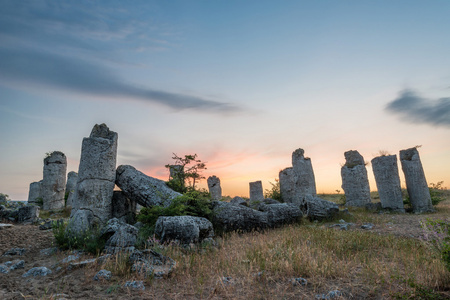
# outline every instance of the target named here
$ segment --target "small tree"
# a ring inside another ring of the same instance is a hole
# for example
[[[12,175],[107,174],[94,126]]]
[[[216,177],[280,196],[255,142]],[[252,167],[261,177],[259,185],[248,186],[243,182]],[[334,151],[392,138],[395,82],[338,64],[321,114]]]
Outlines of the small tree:
[[[173,153],[172,159],[175,159],[175,164],[168,164],[164,166],[172,171],[172,176],[170,176],[168,184],[171,188],[179,192],[184,193],[189,189],[195,190],[196,183],[205,177],[200,174],[201,171],[207,169],[205,163],[198,159],[197,158],[197,154],[191,155],[186,155],[183,157],[178,156],[177,154]],[[187,188],[185,185],[188,180],[189,185]]]

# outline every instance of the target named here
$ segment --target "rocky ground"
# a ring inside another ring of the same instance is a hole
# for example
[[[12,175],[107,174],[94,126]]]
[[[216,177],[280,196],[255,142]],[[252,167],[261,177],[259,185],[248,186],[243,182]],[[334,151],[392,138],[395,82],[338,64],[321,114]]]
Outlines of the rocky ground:
[[[128,280],[133,280],[133,278],[113,276],[111,280],[94,281],[93,276],[100,270],[100,266],[92,266],[85,268],[77,268],[69,270],[69,263],[64,263],[63,259],[75,254],[68,251],[49,254],[43,252],[43,250],[55,247],[55,241],[51,230],[39,230],[39,226],[29,225],[16,225],[0,230],[0,265],[9,262],[16,263],[21,260],[25,261],[22,268],[18,268],[5,273],[0,273],[0,299],[141,299],[151,299],[155,294],[150,295],[146,291],[122,286]],[[420,238],[421,230],[417,220],[424,219],[424,215],[403,214],[382,214],[374,216],[377,225],[371,231],[380,234],[392,234],[412,238]],[[44,266],[53,272],[46,276],[36,276],[22,277],[31,268]],[[25,249],[22,255],[4,255],[13,248],[21,248]],[[448,211],[439,214],[430,214],[425,217],[449,219]],[[360,230],[359,226],[365,222],[359,219],[349,230]],[[178,298],[175,287],[172,295],[159,295],[163,298]],[[227,295],[229,299],[239,298],[238,295]],[[83,255],[78,259],[91,258],[87,255]]]

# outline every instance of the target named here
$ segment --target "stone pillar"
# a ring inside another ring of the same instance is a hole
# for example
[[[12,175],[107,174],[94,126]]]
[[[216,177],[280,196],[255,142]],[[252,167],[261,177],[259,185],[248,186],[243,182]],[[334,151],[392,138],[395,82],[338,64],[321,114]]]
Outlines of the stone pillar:
[[[295,177],[295,193],[296,201],[303,201],[306,195],[316,195],[316,189],[315,178],[310,158],[305,158],[303,149],[299,148],[292,153],[292,162],[293,170]]]
[[[40,182],[34,182],[30,183],[29,193],[28,198],[28,204],[37,204],[39,199],[40,197],[41,199],[41,185],[42,181],[38,181]]]
[[[211,200],[221,200],[222,198],[222,191],[220,183],[220,179],[214,175],[209,177],[208,176],[207,182],[209,191],[211,195]]]
[[[406,183],[408,193],[412,208],[414,213],[430,212],[434,211],[432,204],[428,186],[417,148],[409,148],[411,149],[401,150],[400,153],[400,159]]]
[[[43,175],[43,180],[41,186],[41,196],[43,199],[43,210],[56,210],[63,209],[65,202],[64,198],[65,194],[66,177],[67,161],[65,154],[59,151],[54,151],[47,156],[44,160]]]
[[[374,158],[371,162],[374,175],[382,207],[383,208],[391,209],[391,210],[404,213],[405,211],[403,203],[401,188],[400,182],[396,155],[390,155],[388,156],[381,156]]]
[[[256,182],[251,182],[249,183],[250,195],[250,205],[252,206],[253,203],[262,203],[264,200],[263,190],[261,181],[254,181]]]
[[[116,174],[116,163],[118,134],[112,131],[104,124],[99,125],[97,123],[93,128],[89,138],[83,138],[77,185],[75,191],[75,196],[72,203],[72,215],[71,220],[76,227],[72,229],[78,233],[91,227],[93,223],[100,224],[104,224],[111,218],[112,212],[112,200]],[[75,218],[79,220],[72,220]]]
[[[342,187],[345,193],[346,199],[346,206],[351,206],[364,207],[366,204],[371,203],[369,182],[364,160],[362,156],[356,151],[351,150],[344,153],[346,161],[345,165],[341,167]]]
[[[76,172],[72,171],[68,173],[66,188],[67,201],[66,202],[66,207],[72,207],[73,198],[75,197],[75,192],[76,186],[78,179],[78,175]]]
[[[301,199],[296,200],[295,195],[296,177],[295,179],[294,171],[292,167],[291,167],[283,169],[279,173],[279,180],[281,197],[283,201],[283,202],[288,203],[300,204],[301,200]]]

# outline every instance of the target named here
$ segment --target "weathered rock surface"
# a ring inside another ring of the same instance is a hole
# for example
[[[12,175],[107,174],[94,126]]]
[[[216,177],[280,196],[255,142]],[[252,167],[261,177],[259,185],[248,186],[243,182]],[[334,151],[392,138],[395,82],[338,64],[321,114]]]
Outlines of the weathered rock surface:
[[[405,178],[407,189],[413,212],[417,213],[430,212],[434,211],[431,200],[431,197],[425,175],[420,158],[417,148],[411,148],[400,151],[400,159],[403,171]]]
[[[259,210],[267,214],[268,226],[273,228],[288,224],[296,223],[301,221],[303,214],[299,207],[297,205],[289,203],[275,203],[271,204],[262,204],[259,206]]]
[[[337,204],[333,202],[322,199],[316,196],[308,195],[305,198],[304,206],[303,204],[302,209],[303,211],[310,220],[317,220],[332,219],[339,213],[339,208]]]
[[[405,212],[404,208],[397,162],[397,155],[390,155],[388,156],[383,156],[375,157],[371,162],[374,175],[382,207],[383,208],[392,210],[398,212]]]
[[[89,138],[84,138],[82,144],[81,156],[78,174],[78,180],[75,191],[75,196],[72,202],[72,212],[71,221],[76,215],[83,216],[83,220],[92,218],[94,223],[103,224],[107,222],[111,217],[112,211],[112,199],[115,182],[115,172],[118,136],[116,132],[110,131],[111,130],[104,124],[94,126]],[[79,210],[87,212],[77,214]],[[91,222],[90,227],[94,224]],[[89,215],[89,218],[85,217]]]
[[[293,171],[295,178],[295,197],[298,199],[303,199],[307,195],[316,195],[316,189],[315,178],[312,166],[311,159],[304,156],[304,150],[300,148],[295,150],[292,154],[292,161]]]
[[[367,172],[364,161],[363,157],[356,151],[351,150],[344,153],[346,161],[345,165],[341,167],[342,187],[345,193],[346,199],[346,206],[364,207],[366,204],[371,202],[370,194],[370,190]]]
[[[42,181],[38,181],[40,182],[34,182],[30,183],[28,198],[28,203],[31,204],[37,204],[39,199],[42,198],[41,193],[41,187]]]
[[[43,174],[43,178],[41,186],[41,196],[43,199],[43,210],[56,210],[63,209],[65,202],[64,198],[65,194],[66,177],[67,161],[65,154],[59,151],[54,151],[47,156],[44,160]]]
[[[254,182],[250,182],[249,185],[250,194],[250,198],[249,203],[250,201],[250,206],[256,206],[264,200],[263,190],[262,183],[261,181],[256,181]]]
[[[248,204],[246,200],[241,197],[237,196],[232,199],[231,198],[230,204],[237,205],[243,205],[248,207]]]
[[[110,280],[112,275],[110,271],[103,269],[102,269],[94,275],[93,279],[94,281],[98,281],[103,279],[104,280]]]
[[[46,276],[52,273],[52,271],[46,267],[34,267],[22,275],[22,277],[26,277],[33,276],[33,277],[40,276]]]
[[[158,218],[155,227],[155,234],[160,238],[161,242],[176,241],[180,242],[182,244],[198,243],[203,241],[205,239],[214,237],[214,232],[212,223],[207,219],[202,217],[186,216],[163,216]]]
[[[295,190],[296,184],[296,178],[294,173],[294,169],[291,167],[289,167],[284,169],[279,172],[279,180],[281,197],[285,203],[293,203],[299,205],[300,205],[301,198],[296,198]]]
[[[134,224],[136,219],[136,202],[129,199],[126,196],[122,191],[114,191],[112,201],[112,218],[116,218],[126,223],[130,224]]]
[[[39,218],[39,213],[40,209],[39,206],[30,205],[32,206],[27,206],[19,208],[18,213],[18,222],[21,223],[32,223],[36,222]]]
[[[218,201],[213,201],[213,211],[214,215],[212,224],[216,230],[220,230],[225,232],[232,231],[237,231],[242,232],[263,229],[268,227],[268,220],[267,213],[261,212],[242,205],[234,205],[230,203]]]
[[[132,265],[132,271],[142,274],[145,277],[152,275],[156,277],[166,277],[170,275],[173,271],[176,266],[176,262],[171,258],[163,255],[153,250],[142,250],[144,251],[134,250],[130,255],[129,260]]]
[[[219,178],[215,176],[211,176],[209,177],[208,177],[207,181],[209,192],[211,195],[211,200],[221,200],[222,198],[222,191]]]
[[[123,250],[130,250],[130,247],[134,247],[137,238],[138,230],[137,228],[129,224],[120,221],[116,218],[112,218],[114,219],[110,219],[102,230],[101,237],[107,240],[105,246],[107,253],[115,253],[119,252]]]
[[[122,165],[117,168],[116,183],[130,200],[134,201],[145,207],[149,207],[157,205],[164,206],[168,206],[174,198],[182,195],[174,191],[167,186],[164,181],[148,176],[137,170],[133,167],[128,165]]]
[[[75,192],[76,186],[78,179],[78,173],[72,171],[68,173],[66,187],[66,191],[67,197],[66,206],[68,207],[72,207],[72,203],[75,196]]]

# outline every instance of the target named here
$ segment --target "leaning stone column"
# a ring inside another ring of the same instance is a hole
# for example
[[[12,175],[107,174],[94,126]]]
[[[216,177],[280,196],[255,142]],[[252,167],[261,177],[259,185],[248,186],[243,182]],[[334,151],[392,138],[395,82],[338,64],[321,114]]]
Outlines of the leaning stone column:
[[[293,170],[295,177],[295,193],[296,201],[302,201],[306,195],[316,195],[316,189],[315,178],[310,158],[305,158],[303,149],[299,148],[292,153],[292,160]]]
[[[97,123],[93,128],[89,138],[84,138],[82,143],[81,156],[80,160],[77,185],[75,191],[75,196],[72,203],[73,208],[72,213],[71,220],[75,226],[74,231],[78,233],[89,228],[94,224],[104,224],[111,218],[112,212],[112,200],[116,174],[116,163],[118,134],[112,131],[104,124],[98,125]]]
[[[414,213],[430,212],[434,211],[432,204],[428,186],[420,159],[418,151],[416,148],[411,148],[400,151],[400,159],[405,178],[408,193],[412,208]]]
[[[383,208],[391,209],[391,210],[404,213],[405,211],[403,203],[401,188],[398,170],[397,159],[397,155],[391,155],[387,156],[381,156],[374,158],[371,162],[374,175],[382,207]]]
[[[221,200],[222,198],[222,191],[220,183],[220,179],[214,175],[215,176],[212,176],[208,177],[207,182],[209,191],[211,195],[211,200]]]
[[[64,208],[64,202],[66,179],[67,160],[65,154],[59,151],[54,151],[47,156],[44,160],[43,175],[43,179],[41,187],[41,195],[43,199],[43,210],[58,210]]]
[[[67,207],[72,207],[73,198],[75,197],[75,190],[78,179],[78,175],[76,172],[72,171],[68,173],[66,188],[67,199],[66,204]]]
[[[289,167],[284,169],[279,172],[279,180],[281,197],[284,203],[292,203],[300,205],[301,203],[301,199],[296,199],[295,196],[295,187],[296,179],[294,173],[293,167]]]
[[[260,181],[254,181],[256,182],[251,182],[249,183],[250,195],[250,204],[252,207],[252,203],[262,203],[263,200],[264,202],[264,197],[263,193],[262,182]]]
[[[42,181],[38,181],[40,182],[34,182],[30,183],[30,185],[28,197],[28,204],[37,204],[38,200],[38,198],[41,198],[41,185]]]
[[[341,167],[342,187],[345,193],[346,199],[346,206],[354,206],[361,207],[371,202],[370,194],[370,190],[367,172],[364,160],[362,156],[356,151],[351,150],[344,153],[346,161],[345,165]]]

